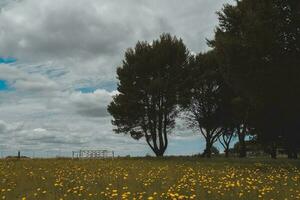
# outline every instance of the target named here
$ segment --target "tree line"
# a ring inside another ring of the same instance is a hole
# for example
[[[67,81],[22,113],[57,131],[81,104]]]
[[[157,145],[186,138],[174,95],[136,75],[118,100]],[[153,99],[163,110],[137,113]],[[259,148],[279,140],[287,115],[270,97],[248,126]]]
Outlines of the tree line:
[[[114,132],[130,134],[134,139],[145,138],[149,146],[157,156],[163,156],[168,146],[168,135],[174,129],[175,121],[179,114],[186,120],[188,127],[198,131],[204,138],[206,142],[206,147],[202,155],[206,157],[211,157],[211,150],[214,143],[220,142],[224,148],[225,155],[228,156],[230,144],[233,137],[237,136],[239,143],[239,157],[246,157],[246,138],[249,134],[253,140],[261,145],[266,152],[270,153],[272,158],[276,158],[277,148],[284,149],[289,158],[296,159],[300,148],[300,123],[299,119],[300,105],[300,2],[296,0],[237,0],[234,5],[225,4],[218,14],[219,23],[216,28],[212,40],[206,40],[211,50],[193,55],[181,39],[169,34],[162,34],[158,39],[151,42],[138,42],[134,48],[127,49],[122,65],[117,69],[118,87],[118,93],[108,107],[108,111],[113,117],[112,123],[115,127]]]

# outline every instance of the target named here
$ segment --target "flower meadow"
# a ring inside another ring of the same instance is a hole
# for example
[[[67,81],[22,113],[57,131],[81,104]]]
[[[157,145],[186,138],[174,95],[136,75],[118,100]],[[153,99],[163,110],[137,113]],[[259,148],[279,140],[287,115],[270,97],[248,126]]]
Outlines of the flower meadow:
[[[170,199],[174,200],[181,199],[243,199],[247,200],[252,199],[281,199],[300,199],[300,162],[283,159],[276,160],[262,159],[224,159],[220,158],[210,159],[177,157],[179,158],[122,158],[99,160],[42,159],[10,160],[0,160],[0,199],[17,200],[29,200],[33,199],[50,200],[103,199]]]

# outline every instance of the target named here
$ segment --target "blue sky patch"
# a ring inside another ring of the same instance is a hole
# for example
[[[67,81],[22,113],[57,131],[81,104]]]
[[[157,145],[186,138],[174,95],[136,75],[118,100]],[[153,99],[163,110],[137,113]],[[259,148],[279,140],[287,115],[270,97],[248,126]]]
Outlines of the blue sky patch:
[[[75,90],[78,91],[79,91],[83,93],[92,93],[98,88],[92,87],[82,87],[84,88],[79,88]]]
[[[98,89],[103,89],[109,92],[111,92],[117,89],[117,85],[116,82],[110,81],[108,82],[103,83],[96,87],[85,87],[74,89],[77,91],[79,91],[83,93],[92,93],[96,91]]]
[[[0,65],[2,63],[6,64],[13,63],[17,61],[17,59],[10,57],[0,57]]]
[[[115,91],[113,90],[117,90],[117,83],[114,81],[109,81],[104,83],[101,85],[101,89],[102,88],[110,92]]]
[[[0,80],[0,91],[4,91],[9,89],[7,82],[4,80]]]

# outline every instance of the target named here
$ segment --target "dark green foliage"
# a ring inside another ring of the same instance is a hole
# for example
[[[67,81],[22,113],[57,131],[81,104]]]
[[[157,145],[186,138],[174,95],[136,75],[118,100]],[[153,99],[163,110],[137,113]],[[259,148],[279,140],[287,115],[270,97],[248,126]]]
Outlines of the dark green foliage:
[[[218,70],[218,65],[215,54],[212,51],[205,54],[201,54],[190,58],[189,67],[189,75],[185,81],[186,88],[181,96],[185,97],[181,104],[182,107],[186,114],[186,119],[189,125],[199,131],[205,139],[206,143],[206,147],[202,156],[210,157],[212,145],[216,142],[218,138],[222,133],[225,120],[226,111],[225,102],[228,99],[225,97],[227,90],[227,86],[224,82]]]
[[[221,12],[218,13],[220,22],[215,35],[215,39],[209,42],[217,53],[222,73],[225,78],[237,92],[248,99],[252,108],[249,114],[251,126],[256,128],[262,142],[271,143],[278,142],[278,140],[285,140],[286,146],[294,152],[299,144],[299,119],[298,114],[300,110],[299,102],[300,100],[300,78],[300,1],[296,0],[244,0],[237,1],[237,5],[226,5]]]
[[[113,102],[109,105],[108,110],[114,118],[113,123],[116,127],[115,132],[120,133],[127,133],[136,139],[144,137],[151,148],[157,156],[162,156],[167,148],[168,142],[167,134],[173,129],[178,111],[184,111],[189,126],[197,129],[204,137],[206,141],[206,148],[203,155],[209,157],[214,143],[219,139],[227,156],[232,137],[237,136],[239,140],[237,147],[240,157],[246,157],[246,135],[254,135],[256,144],[262,145],[264,150],[270,153],[275,159],[277,147],[285,148],[290,158],[297,158],[297,152],[300,148],[300,123],[299,119],[300,105],[300,0],[237,0],[235,5],[225,5],[222,10],[218,12],[219,22],[215,32],[215,38],[208,42],[212,50],[191,57],[183,42],[175,37],[165,34],[151,44],[144,42],[138,42],[134,49],[127,50],[123,64],[117,71],[119,82],[118,88],[119,94],[115,96]]]
[[[129,133],[133,138],[138,139],[145,136],[147,142],[157,156],[162,156],[167,148],[168,142],[167,134],[173,129],[175,122],[175,118],[178,112],[176,108],[177,104],[178,91],[187,61],[188,52],[182,40],[173,37],[168,34],[163,34],[159,40],[154,40],[151,45],[146,42],[138,42],[134,49],[128,49],[125,54],[125,58],[122,66],[118,68],[117,72],[119,81],[118,88],[119,94],[114,97],[113,102],[108,106],[108,110],[114,119],[112,123],[116,126],[115,133]]]

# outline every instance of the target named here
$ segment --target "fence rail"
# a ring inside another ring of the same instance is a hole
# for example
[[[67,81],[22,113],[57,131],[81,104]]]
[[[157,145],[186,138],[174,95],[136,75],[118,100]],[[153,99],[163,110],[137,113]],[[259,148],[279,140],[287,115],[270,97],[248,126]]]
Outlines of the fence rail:
[[[25,158],[100,158],[115,157],[115,153],[114,151],[104,150],[85,150],[71,151],[51,150],[47,151],[29,150],[23,150],[17,151],[19,150],[1,151],[0,149],[0,158],[18,157]]]

